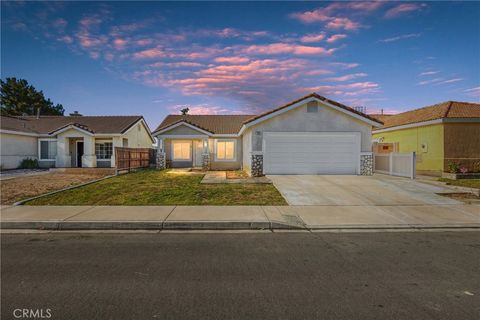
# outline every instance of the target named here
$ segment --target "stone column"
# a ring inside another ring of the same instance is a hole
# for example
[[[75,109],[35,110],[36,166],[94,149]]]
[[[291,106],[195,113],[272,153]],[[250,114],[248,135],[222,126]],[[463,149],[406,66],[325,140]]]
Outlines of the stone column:
[[[157,150],[156,161],[156,168],[162,170],[166,168],[166,156],[164,152],[158,152]]]
[[[251,155],[251,176],[254,177],[258,177],[263,176],[263,153],[261,152],[252,152]]]
[[[373,153],[371,152],[362,152],[360,156],[360,175],[370,176],[373,175]]]
[[[203,140],[203,144],[202,163],[202,169],[206,171],[210,169],[210,159],[209,146],[209,142],[208,138],[206,138]]]

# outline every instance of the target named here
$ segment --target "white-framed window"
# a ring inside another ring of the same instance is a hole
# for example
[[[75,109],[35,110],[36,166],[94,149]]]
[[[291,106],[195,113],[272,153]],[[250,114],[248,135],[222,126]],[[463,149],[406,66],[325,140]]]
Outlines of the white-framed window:
[[[231,139],[219,140],[216,140],[215,147],[215,159],[218,161],[235,161],[236,159],[236,140]]]
[[[95,145],[95,153],[98,161],[99,160],[110,160],[113,152],[113,146],[112,142],[96,142]]]
[[[56,160],[57,152],[57,140],[55,139],[39,139],[38,146],[39,160],[44,161],[54,161]]]
[[[177,161],[191,161],[192,159],[191,146],[191,141],[172,141],[172,160]]]

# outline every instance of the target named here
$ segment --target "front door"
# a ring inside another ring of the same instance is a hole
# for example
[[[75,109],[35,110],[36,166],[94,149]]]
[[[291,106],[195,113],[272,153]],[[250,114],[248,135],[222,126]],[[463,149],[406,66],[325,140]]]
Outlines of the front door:
[[[195,159],[194,166],[197,167],[202,167],[202,162],[203,162],[202,158],[203,150],[203,142],[201,141],[194,141],[195,151]]]
[[[84,143],[82,142],[77,142],[77,151],[76,155],[77,159],[77,167],[82,167],[82,157],[84,153]]]

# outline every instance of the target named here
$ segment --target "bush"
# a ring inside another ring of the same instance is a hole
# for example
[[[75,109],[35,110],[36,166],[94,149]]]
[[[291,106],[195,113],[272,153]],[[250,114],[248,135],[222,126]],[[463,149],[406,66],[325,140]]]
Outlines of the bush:
[[[458,173],[460,169],[459,164],[455,163],[456,162],[449,161],[447,167],[448,165],[448,169],[450,173]]]
[[[23,159],[18,168],[21,169],[34,169],[39,167],[37,159],[26,158],[24,159]]]

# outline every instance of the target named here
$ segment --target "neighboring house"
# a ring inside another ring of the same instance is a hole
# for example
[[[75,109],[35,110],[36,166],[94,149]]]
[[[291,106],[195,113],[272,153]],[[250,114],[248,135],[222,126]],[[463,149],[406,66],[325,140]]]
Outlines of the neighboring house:
[[[214,170],[225,169],[243,169],[252,176],[258,176],[264,174],[372,174],[371,127],[379,127],[383,124],[378,120],[339,103],[314,93],[259,115],[168,115],[153,133],[158,139],[158,162],[161,167],[202,167]]]
[[[40,167],[115,167],[115,160],[114,147],[139,147],[152,148],[153,138],[147,125],[142,116],[24,116],[20,117],[6,116],[1,116],[0,138],[1,150],[1,169],[10,169],[17,168],[22,160],[26,158],[37,159]]]
[[[448,171],[448,162],[454,162],[472,171],[476,163],[480,164],[480,104],[463,102],[450,101],[394,115],[374,116],[384,122],[384,127],[373,131],[373,140],[383,143],[396,143],[399,152],[416,152],[416,168],[419,173],[434,175],[439,175],[444,171]]]

